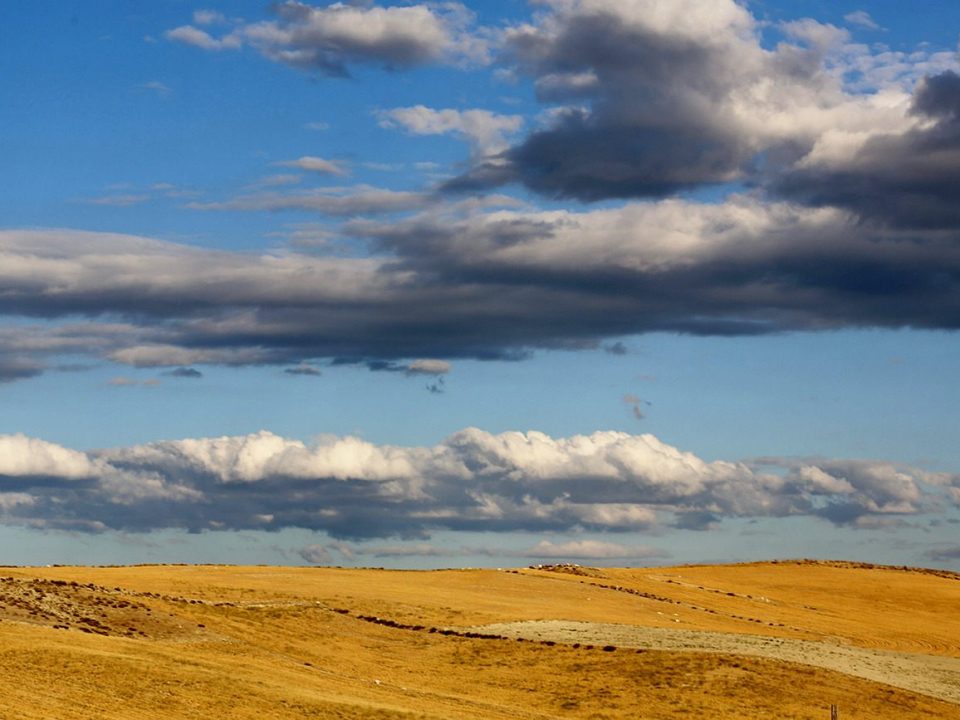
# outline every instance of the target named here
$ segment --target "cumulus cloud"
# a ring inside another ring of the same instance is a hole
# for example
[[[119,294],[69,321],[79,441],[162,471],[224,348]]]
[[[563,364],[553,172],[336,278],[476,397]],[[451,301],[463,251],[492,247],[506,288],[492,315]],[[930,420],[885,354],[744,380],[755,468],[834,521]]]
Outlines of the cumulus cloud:
[[[648,530],[673,517],[676,527],[696,527],[688,519],[808,515],[858,529],[960,504],[958,475],[926,472],[894,463],[866,460],[805,460],[766,458],[755,462],[705,461],[648,435],[603,432],[557,439],[538,432],[493,434],[469,428],[430,448],[378,445],[353,437],[323,437],[309,444],[263,431],[251,435],[169,441],[83,453],[22,435],[0,436],[0,493],[20,493],[19,500],[4,509],[6,521],[45,526],[145,531],[162,528],[209,529],[276,529],[295,527],[324,531],[337,538],[424,537],[437,530],[564,532],[615,532]],[[587,540],[557,545],[542,543],[525,554],[541,557],[641,557],[648,552]]]
[[[166,32],[167,39],[213,51],[252,46],[268,59],[302,70],[332,76],[349,75],[348,66],[357,63],[375,63],[390,69],[410,67],[432,62],[458,63],[465,62],[484,62],[487,58],[487,42],[479,35],[472,32],[474,16],[459,2],[388,6],[335,3],[322,7],[291,0],[272,6],[276,20],[239,24],[222,37],[216,38],[206,31],[189,24]],[[193,16],[197,25],[210,24],[223,18],[206,13]]]
[[[0,435],[0,477],[5,479],[31,477],[40,479],[49,478],[57,478],[64,481],[72,481],[87,478],[92,478],[102,474],[106,466],[90,458],[86,454],[38,439],[17,435]]]
[[[842,143],[823,142],[806,157],[771,181],[772,188],[781,195],[812,205],[845,207],[867,220],[874,220],[905,229],[949,228],[955,230],[960,226],[960,208],[957,179],[960,174],[960,76],[952,70],[924,79],[918,84],[909,106],[910,117],[916,121],[915,127],[905,131],[861,136]]]
[[[448,190],[476,190],[516,181],[545,196],[592,201],[614,198],[651,198],[668,196],[687,189],[738,181],[766,185],[766,177],[829,153],[844,151],[877,136],[909,134],[919,123],[910,113],[910,88],[922,75],[958,67],[955,53],[937,53],[924,49],[905,54],[853,44],[847,30],[806,18],[777,25],[779,43],[768,42],[769,25],[757,21],[745,4],[729,0],[705,3],[700,0],[545,0],[531,22],[517,24],[504,31],[504,54],[516,75],[532,79],[548,121],[495,158],[478,160],[470,171],[446,184]],[[851,12],[847,22],[870,23],[869,15]]]

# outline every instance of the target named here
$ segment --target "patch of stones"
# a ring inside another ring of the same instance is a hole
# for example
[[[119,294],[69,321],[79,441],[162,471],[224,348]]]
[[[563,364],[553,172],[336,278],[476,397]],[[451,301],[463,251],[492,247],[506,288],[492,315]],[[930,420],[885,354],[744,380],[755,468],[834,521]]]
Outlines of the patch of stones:
[[[0,577],[0,621],[15,622],[46,626],[59,630],[68,630],[102,636],[123,637],[132,639],[183,634],[184,626],[181,618],[154,612],[153,608],[136,598],[153,598],[188,604],[200,604],[196,601],[151,593],[138,593],[121,588],[61,579]]]

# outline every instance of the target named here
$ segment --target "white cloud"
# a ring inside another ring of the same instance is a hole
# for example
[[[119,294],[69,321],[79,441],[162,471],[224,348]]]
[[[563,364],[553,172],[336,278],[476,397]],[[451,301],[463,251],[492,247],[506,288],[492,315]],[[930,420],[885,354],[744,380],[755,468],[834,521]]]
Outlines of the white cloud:
[[[382,127],[401,127],[412,134],[421,135],[436,135],[451,134],[467,139],[474,155],[488,155],[501,151],[507,147],[507,138],[522,129],[524,118],[518,115],[502,115],[479,109],[462,110],[448,109],[435,109],[420,105],[409,107],[403,107],[377,112]]]
[[[488,44],[482,35],[471,32],[474,16],[462,4],[451,2],[386,7],[336,3],[323,7],[312,6],[295,0],[288,0],[272,6],[278,20],[238,24],[225,36],[218,38],[190,24],[165,32],[168,39],[210,50],[234,49],[246,44],[255,47],[267,58],[299,69],[333,75],[347,75],[349,64],[371,62],[390,67],[406,67],[432,62],[459,63],[488,61]],[[197,26],[221,23],[225,20],[221,14],[199,10],[193,17]]]
[[[115,207],[128,207],[145,203],[151,199],[150,195],[146,194],[122,194],[120,195],[111,195],[94,198],[86,200],[87,204]]]
[[[640,559],[665,557],[664,551],[650,546],[633,546],[594,540],[578,540],[559,543],[544,540],[522,553],[528,557],[556,559],[568,559],[572,560],[581,559],[603,560],[624,559]]]
[[[254,185],[264,187],[275,187],[295,185],[302,181],[303,176],[296,174],[273,174],[273,175],[262,177]]]
[[[94,477],[103,473],[105,469],[104,465],[93,460],[83,453],[66,448],[56,444],[33,438],[20,434],[14,435],[0,435],[0,477],[53,477],[71,480]]]
[[[281,166],[298,168],[302,170],[324,174],[328,174],[341,176],[348,175],[349,171],[340,162],[328,160],[319,157],[311,156],[303,156],[295,160],[283,161],[274,164]]]
[[[150,344],[148,345],[134,345],[110,352],[108,356],[113,361],[137,367],[162,367],[183,366],[195,364],[210,364],[239,365],[257,362],[263,358],[263,354],[254,349],[193,349],[170,345]],[[132,384],[122,377],[110,382],[115,385]]]
[[[409,363],[407,370],[408,374],[439,375],[448,374],[451,370],[451,365],[448,361],[433,359],[418,359]]]
[[[725,517],[816,516],[854,527],[867,527],[878,518],[896,519],[924,512],[940,512],[956,500],[950,492],[960,487],[960,475],[932,474],[902,465],[870,460],[798,460],[767,458],[757,462],[778,472],[760,472],[760,465],[718,460],[710,463],[650,436],[604,431],[558,439],[539,432],[493,434],[468,428],[431,447],[382,446],[354,437],[322,437],[311,443],[261,432],[243,436],[185,439],[84,453],[22,435],[0,436],[0,491],[28,495],[4,510],[12,520],[57,526],[80,522],[92,527],[141,530],[171,527],[234,529],[304,527],[343,537],[421,536],[437,529],[503,531],[645,531],[672,517],[681,527],[709,526]],[[541,543],[525,554],[542,557],[646,557],[652,550],[593,540],[576,540],[569,543]]]
[[[189,25],[185,25],[167,31],[163,34],[169,40],[208,50],[216,51],[241,48],[243,41],[238,35],[232,34],[219,38],[215,38],[205,31]]]
[[[172,89],[164,83],[160,81],[154,80],[145,83],[139,86],[143,89],[150,90],[161,96],[166,96],[172,94]]]
[[[226,23],[226,18],[221,12],[207,9],[200,9],[193,12],[193,22],[198,25],[211,25]]]
[[[868,12],[861,10],[857,10],[844,15],[844,20],[853,25],[869,30],[882,30],[881,26],[875,22]]]

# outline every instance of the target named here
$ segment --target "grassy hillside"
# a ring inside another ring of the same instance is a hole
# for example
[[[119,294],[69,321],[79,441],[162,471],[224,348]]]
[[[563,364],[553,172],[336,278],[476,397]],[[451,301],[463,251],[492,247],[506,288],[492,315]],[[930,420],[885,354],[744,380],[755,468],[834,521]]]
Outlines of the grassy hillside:
[[[309,568],[191,566],[0,568],[0,718],[310,718],[824,718],[837,703],[844,718],[960,718],[960,705],[817,667],[768,658],[694,652],[670,652],[477,637],[476,626],[530,620],[561,620],[797,638],[829,644],[891,649],[948,658],[960,656],[960,583],[955,576],[838,564],[762,564],[621,570],[455,570],[426,572]]]

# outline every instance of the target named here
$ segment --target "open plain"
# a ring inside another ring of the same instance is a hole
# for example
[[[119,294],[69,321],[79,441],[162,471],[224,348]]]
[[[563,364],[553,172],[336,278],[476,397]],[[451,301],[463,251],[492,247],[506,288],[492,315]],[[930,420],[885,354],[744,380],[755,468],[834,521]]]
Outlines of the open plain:
[[[537,569],[413,571],[365,569],[208,566],[0,568],[0,718],[719,718],[830,718],[830,705],[839,705],[842,718],[960,718],[960,576],[946,572],[834,562],[793,561],[739,565],[620,569],[547,566]]]

